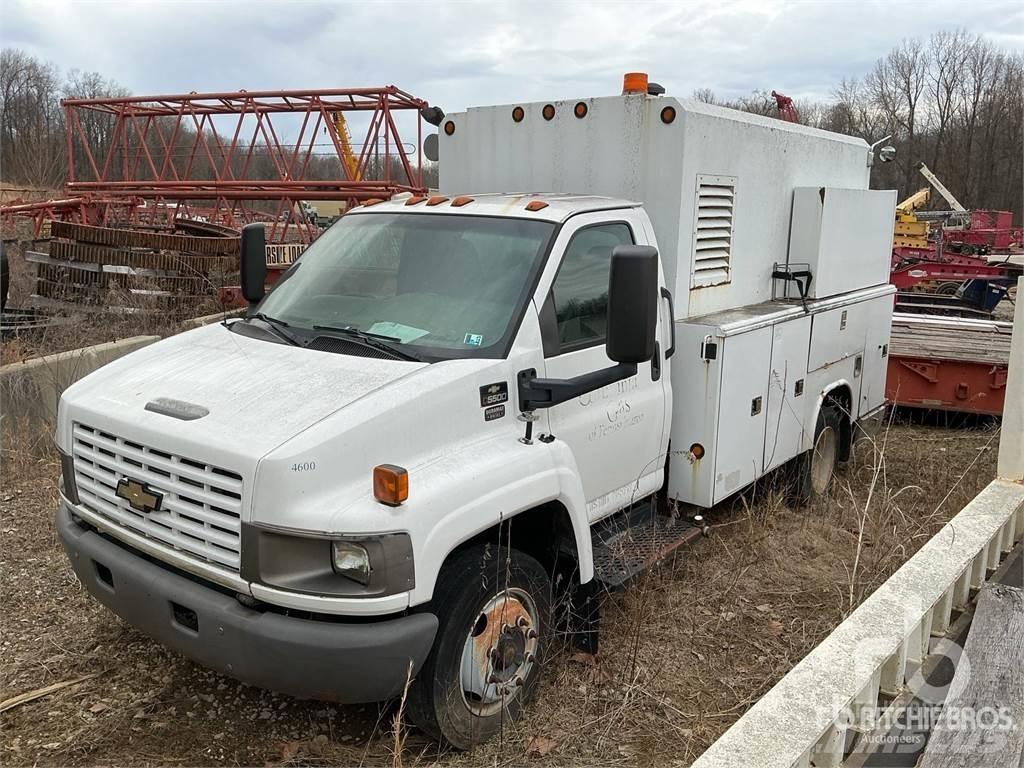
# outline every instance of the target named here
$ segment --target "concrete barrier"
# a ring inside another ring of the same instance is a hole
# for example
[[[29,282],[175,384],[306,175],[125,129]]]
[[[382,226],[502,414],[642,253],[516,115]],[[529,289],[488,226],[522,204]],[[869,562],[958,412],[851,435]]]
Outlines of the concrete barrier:
[[[4,447],[10,447],[15,436],[30,442],[32,448],[41,436],[52,433],[60,396],[69,385],[106,364],[127,354],[159,340],[160,336],[137,336],[118,341],[100,344],[10,364],[0,367],[0,429]]]
[[[240,316],[246,309],[229,309],[229,310],[189,319],[183,323],[184,329],[188,330],[200,327],[229,318]]]
[[[987,487],[764,696],[693,764],[692,768],[777,768],[841,766],[848,733],[858,721],[858,709],[878,707],[880,691],[892,695],[902,691],[928,653],[931,636],[943,636],[949,627],[952,610],[965,608],[972,588],[980,588],[988,573],[1024,534],[1024,484],[999,479]]]

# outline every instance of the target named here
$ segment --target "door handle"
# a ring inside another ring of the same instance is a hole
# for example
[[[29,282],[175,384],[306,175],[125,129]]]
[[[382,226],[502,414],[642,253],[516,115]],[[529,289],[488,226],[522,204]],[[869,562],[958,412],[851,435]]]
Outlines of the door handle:
[[[670,342],[664,356],[667,361],[674,353],[675,349],[674,304],[672,293],[665,287],[661,287],[660,292],[662,298],[668,301],[669,307],[669,316]]]

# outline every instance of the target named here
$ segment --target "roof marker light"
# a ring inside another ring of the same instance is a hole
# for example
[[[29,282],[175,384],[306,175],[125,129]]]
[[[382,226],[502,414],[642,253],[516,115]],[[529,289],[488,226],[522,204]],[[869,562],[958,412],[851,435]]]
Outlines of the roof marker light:
[[[431,196],[427,201],[426,206],[436,206],[442,204],[450,199],[446,196]]]
[[[450,120],[444,123],[444,131],[446,135],[450,136],[454,134],[455,130],[455,125],[453,121]]]
[[[458,196],[452,200],[451,205],[453,207],[461,207],[473,202],[473,198],[468,196]]]
[[[574,108],[574,113],[576,117],[582,119],[587,115],[588,111],[588,107],[586,103],[581,101],[576,104]]]
[[[413,195],[408,198],[405,203],[406,206],[411,206],[427,200],[426,196],[418,195]]]
[[[555,115],[556,110],[553,104],[546,104],[542,110],[542,115],[545,120],[549,121],[553,119]]]
[[[523,107],[517,105],[512,111],[512,118],[514,122],[518,123],[523,121],[525,114]]]
[[[549,203],[539,200],[535,200],[528,203],[525,207],[527,211],[534,212],[542,210],[547,207],[548,207]]]

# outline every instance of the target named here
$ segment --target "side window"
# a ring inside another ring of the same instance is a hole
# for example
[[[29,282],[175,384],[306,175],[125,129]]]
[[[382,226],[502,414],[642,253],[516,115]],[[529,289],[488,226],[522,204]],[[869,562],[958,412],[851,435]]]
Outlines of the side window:
[[[611,253],[615,246],[633,243],[632,232],[626,224],[619,223],[594,226],[581,230],[574,235],[568,246],[552,289],[553,302],[557,324],[559,351],[563,352],[604,342],[606,332],[608,289]]]

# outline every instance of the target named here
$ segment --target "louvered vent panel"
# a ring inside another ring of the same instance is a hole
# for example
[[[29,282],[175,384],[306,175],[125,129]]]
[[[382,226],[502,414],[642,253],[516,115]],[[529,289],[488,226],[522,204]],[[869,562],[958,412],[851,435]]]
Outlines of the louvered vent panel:
[[[733,232],[733,218],[735,199],[735,177],[697,176],[691,279],[691,288],[728,283],[731,279]]]

